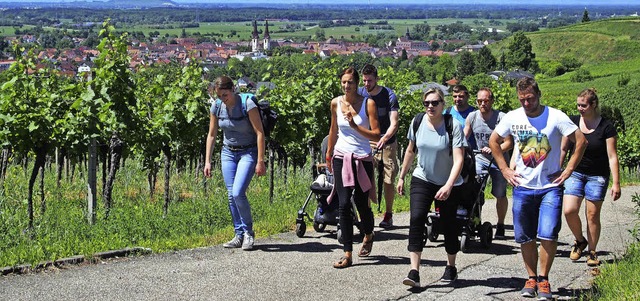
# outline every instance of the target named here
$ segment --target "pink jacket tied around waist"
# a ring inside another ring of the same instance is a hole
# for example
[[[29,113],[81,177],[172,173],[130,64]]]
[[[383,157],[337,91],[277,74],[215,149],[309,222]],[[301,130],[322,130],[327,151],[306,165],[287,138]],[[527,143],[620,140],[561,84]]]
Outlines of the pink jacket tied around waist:
[[[376,188],[372,183],[372,179],[368,175],[362,163],[364,161],[369,162],[373,162],[373,156],[369,154],[365,156],[359,156],[352,153],[341,153],[335,150],[333,158],[343,159],[343,165],[341,173],[344,187],[351,188],[355,188],[355,177],[356,173],[359,180],[358,183],[363,192],[369,192],[369,198],[372,202],[377,203]],[[326,202],[330,204],[335,194],[335,184]],[[352,161],[355,160],[356,170],[353,170]]]

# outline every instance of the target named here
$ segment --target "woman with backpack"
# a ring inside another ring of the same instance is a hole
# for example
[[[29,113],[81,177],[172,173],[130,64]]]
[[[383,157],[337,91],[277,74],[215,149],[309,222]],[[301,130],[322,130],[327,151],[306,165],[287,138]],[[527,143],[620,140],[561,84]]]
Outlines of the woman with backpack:
[[[223,132],[223,146],[221,152],[221,164],[222,174],[228,193],[229,207],[234,227],[235,235],[233,239],[222,245],[226,248],[241,248],[245,250],[253,250],[254,242],[253,223],[250,206],[246,193],[249,184],[254,174],[260,176],[266,174],[265,158],[265,139],[260,115],[254,102],[240,97],[235,91],[232,79],[226,76],[221,76],[216,79],[213,84],[214,91],[219,100],[213,103],[210,110],[210,121],[208,133],[206,139],[206,148],[204,174],[207,178],[211,176],[211,153],[215,144],[217,133],[220,127]]]
[[[374,219],[372,210],[368,200],[371,193],[375,194],[372,183],[373,173],[373,159],[370,141],[378,141],[380,132],[378,124],[376,106],[373,100],[358,94],[359,74],[353,67],[349,67],[340,74],[340,83],[344,94],[330,100],[331,120],[326,157],[328,170],[334,174],[334,191],[339,201],[339,222],[342,233],[342,239],[344,255],[333,264],[334,268],[346,268],[351,266],[353,262],[352,252],[353,246],[353,215],[351,201],[352,196],[361,220],[361,230],[364,235],[363,241],[358,256],[363,257],[368,256],[372,250],[374,235]]]
[[[406,149],[404,159],[397,186],[398,194],[404,194],[404,179],[417,153],[417,164],[412,175],[410,187],[410,220],[408,250],[410,254],[411,269],[407,277],[403,280],[403,284],[413,287],[420,287],[419,269],[424,243],[424,237],[427,215],[435,198],[439,211],[445,239],[445,248],[447,255],[447,265],[444,273],[440,280],[444,282],[451,282],[457,279],[457,270],[455,266],[456,255],[460,248],[460,244],[458,236],[460,231],[456,218],[456,209],[464,194],[461,188],[463,180],[460,174],[463,166],[464,148],[467,144],[460,122],[450,116],[443,115],[445,105],[443,92],[439,89],[429,89],[424,95],[425,114],[420,123],[415,122],[421,117],[416,116],[410,127],[408,134],[409,143]],[[453,122],[451,128],[452,136],[447,132],[447,117]],[[414,129],[416,123],[418,128]]]

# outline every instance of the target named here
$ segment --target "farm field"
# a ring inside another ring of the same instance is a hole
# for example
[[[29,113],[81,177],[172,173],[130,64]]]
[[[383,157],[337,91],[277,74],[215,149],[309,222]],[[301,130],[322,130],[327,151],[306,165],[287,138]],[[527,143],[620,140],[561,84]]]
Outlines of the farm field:
[[[485,23],[484,27],[490,27],[487,20],[465,19],[425,19],[401,20],[397,19],[385,20],[378,20],[374,19],[365,21],[369,24],[339,27],[321,28],[316,25],[306,25],[304,24],[317,23],[319,21],[299,21],[293,22],[273,21],[269,21],[269,28],[271,39],[300,38],[311,39],[317,29],[324,29],[326,37],[332,36],[335,38],[358,39],[367,34],[375,34],[379,32],[387,33],[394,32],[397,36],[401,36],[405,34],[407,27],[411,31],[414,25],[427,23],[432,29],[432,33],[435,33],[435,28],[437,25],[454,23],[458,21],[473,27],[479,27],[473,21]],[[187,34],[198,32],[202,34],[212,33],[223,34],[223,39],[231,41],[246,41],[251,40],[252,27],[251,22],[234,22],[206,23],[202,22],[199,28],[184,28]],[[168,29],[156,29],[154,25],[141,25],[133,27],[128,27],[118,28],[122,31],[142,31],[146,34],[157,31],[162,35],[178,36],[183,32],[177,23],[176,28]],[[387,21],[389,25],[395,28],[392,30],[369,30],[369,25],[379,21]],[[299,24],[304,26],[305,30],[293,32],[280,32],[286,25]],[[502,25],[495,27],[500,30],[506,30],[506,23],[510,20],[496,20],[502,22]],[[264,28],[264,22],[258,19],[258,29],[262,35]],[[236,36],[230,36],[231,32],[236,32]]]

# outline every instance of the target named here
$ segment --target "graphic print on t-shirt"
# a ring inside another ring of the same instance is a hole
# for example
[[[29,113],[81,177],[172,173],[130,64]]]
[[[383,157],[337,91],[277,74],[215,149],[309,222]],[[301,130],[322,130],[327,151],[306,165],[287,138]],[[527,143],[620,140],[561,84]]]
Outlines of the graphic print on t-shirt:
[[[531,129],[527,129],[517,130],[518,144],[520,153],[525,166],[532,168],[535,168],[545,160],[552,149],[546,134],[535,132],[532,127]]]

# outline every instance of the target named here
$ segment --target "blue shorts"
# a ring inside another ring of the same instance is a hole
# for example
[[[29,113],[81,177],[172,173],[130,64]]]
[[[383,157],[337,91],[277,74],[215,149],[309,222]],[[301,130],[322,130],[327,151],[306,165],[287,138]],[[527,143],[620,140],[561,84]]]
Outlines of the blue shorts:
[[[492,186],[491,192],[494,197],[498,198],[502,197],[506,197],[507,182],[500,171],[494,163],[489,169],[489,162],[481,159],[476,159],[476,172],[478,175],[482,174],[486,174],[487,170],[489,170],[489,175],[491,179]]]
[[[557,241],[561,225],[563,188],[559,186],[541,189],[531,189],[519,186],[513,188],[513,207],[512,205],[515,242],[522,244],[537,239],[553,241]]]
[[[583,197],[590,201],[603,201],[605,197],[608,186],[609,178],[601,176],[590,176],[574,171],[568,179],[564,183],[565,190],[563,194],[576,196],[581,198]]]

